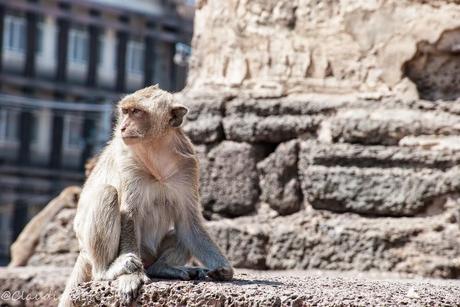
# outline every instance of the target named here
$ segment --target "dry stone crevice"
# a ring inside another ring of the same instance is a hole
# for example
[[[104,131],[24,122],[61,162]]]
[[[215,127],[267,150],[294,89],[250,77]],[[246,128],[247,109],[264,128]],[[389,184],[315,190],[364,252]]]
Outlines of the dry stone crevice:
[[[459,87],[460,83],[458,76],[460,72],[460,67],[458,60],[460,49],[460,28],[445,30],[436,42],[432,43],[426,41],[422,41],[417,44],[417,50],[414,56],[404,64],[403,68],[404,72],[416,85],[421,98],[431,100],[455,100],[460,97]]]
[[[261,190],[261,195],[260,200],[268,203],[270,207],[282,215],[286,215],[294,213],[300,210],[303,200],[300,188],[300,184],[298,178],[298,169],[297,165],[298,161],[299,142],[296,139],[285,143],[281,143],[272,154],[262,161],[258,163],[257,167],[259,172],[259,179]]]

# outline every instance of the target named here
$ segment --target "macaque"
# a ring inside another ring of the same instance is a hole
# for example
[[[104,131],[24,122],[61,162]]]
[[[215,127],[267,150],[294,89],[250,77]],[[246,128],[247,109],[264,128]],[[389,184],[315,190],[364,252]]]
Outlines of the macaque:
[[[142,89],[122,99],[118,105],[118,116],[113,138],[99,156],[95,166],[84,185],[79,201],[74,226],[80,248],[79,255],[60,302],[60,306],[71,306],[70,292],[78,283],[93,280],[117,280],[119,294],[122,301],[129,303],[136,299],[138,289],[152,278],[166,278],[186,280],[208,278],[215,280],[230,280],[233,276],[233,268],[204,228],[200,207],[199,188],[199,167],[192,143],[182,130],[181,125],[188,111],[186,107],[176,102],[173,96],[156,85]],[[204,267],[190,267],[186,266],[193,255]]]

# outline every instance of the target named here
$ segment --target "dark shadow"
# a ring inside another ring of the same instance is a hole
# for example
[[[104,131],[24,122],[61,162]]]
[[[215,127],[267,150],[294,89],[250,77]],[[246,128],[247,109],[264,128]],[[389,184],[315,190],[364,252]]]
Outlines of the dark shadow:
[[[403,72],[416,86],[420,94],[420,98],[433,101],[440,99],[445,100],[455,100],[460,98],[460,71],[459,52],[457,42],[460,35],[460,28],[448,30],[443,32],[438,40],[434,43],[423,41],[417,43],[417,50],[413,58],[403,64]]]
[[[233,280],[228,282],[233,284],[245,286],[243,285],[250,285],[254,284],[258,285],[277,286],[283,285],[283,283],[281,282],[269,280],[257,279],[247,279],[237,278]]]

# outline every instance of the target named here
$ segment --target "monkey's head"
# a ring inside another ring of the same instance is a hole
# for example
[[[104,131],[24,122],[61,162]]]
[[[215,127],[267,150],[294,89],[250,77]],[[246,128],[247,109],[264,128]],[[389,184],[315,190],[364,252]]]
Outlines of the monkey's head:
[[[120,136],[127,145],[135,144],[140,142],[158,139],[168,134],[172,129],[176,129],[180,127],[188,111],[186,107],[176,102],[172,94],[160,89],[157,84],[137,91],[123,98],[119,104],[119,111],[117,128],[116,134]]]

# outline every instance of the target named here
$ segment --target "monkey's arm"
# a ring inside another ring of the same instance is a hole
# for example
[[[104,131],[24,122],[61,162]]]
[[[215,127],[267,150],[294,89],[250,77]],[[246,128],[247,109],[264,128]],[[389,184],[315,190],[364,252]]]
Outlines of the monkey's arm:
[[[186,206],[186,208],[183,213],[179,215],[178,219],[175,224],[175,227],[178,239],[183,245],[187,247],[192,254],[194,256],[205,266],[211,271],[207,275],[216,280],[231,280],[233,276],[233,271],[232,266],[209,235],[204,226],[202,216],[198,209],[199,205],[197,198],[192,198]]]
[[[135,220],[131,213],[123,210],[120,212],[121,218],[121,225],[118,257],[114,260],[107,272],[107,279],[113,279],[123,274],[142,273],[143,271],[143,266],[140,254],[138,234],[135,224]]]

